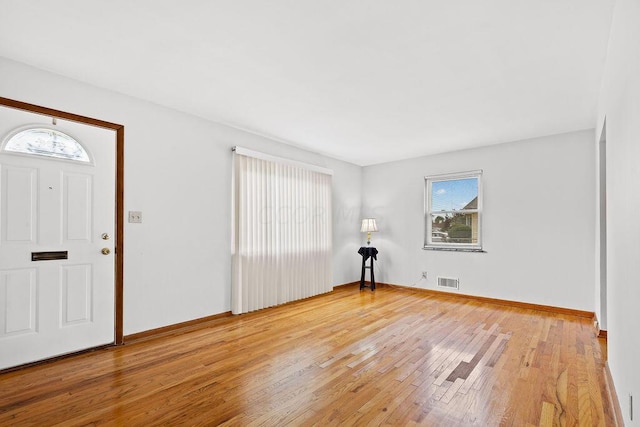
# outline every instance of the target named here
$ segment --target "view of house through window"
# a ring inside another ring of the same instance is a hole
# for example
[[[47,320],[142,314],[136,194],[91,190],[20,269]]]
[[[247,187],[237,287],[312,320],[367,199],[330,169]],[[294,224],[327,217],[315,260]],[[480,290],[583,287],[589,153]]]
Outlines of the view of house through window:
[[[426,190],[425,195],[425,248],[460,249],[481,250],[481,244],[481,171],[474,171],[462,173],[425,177]]]

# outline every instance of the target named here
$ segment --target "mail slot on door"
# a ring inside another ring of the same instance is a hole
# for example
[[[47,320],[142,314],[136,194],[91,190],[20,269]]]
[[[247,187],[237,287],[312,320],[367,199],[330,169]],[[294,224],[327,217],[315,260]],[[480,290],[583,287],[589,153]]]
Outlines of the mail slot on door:
[[[48,252],[31,252],[31,260],[34,261],[61,260],[65,260],[68,259],[68,251],[52,251]]]

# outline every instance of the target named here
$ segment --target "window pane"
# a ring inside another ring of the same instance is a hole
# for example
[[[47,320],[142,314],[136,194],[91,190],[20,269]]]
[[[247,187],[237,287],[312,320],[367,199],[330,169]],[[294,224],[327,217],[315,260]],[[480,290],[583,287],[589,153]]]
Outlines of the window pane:
[[[15,135],[9,140],[4,148],[7,151],[51,157],[84,162],[90,162],[88,154],[81,145],[81,144],[70,136],[56,130],[43,128],[32,128],[20,132]]]
[[[431,208],[432,212],[445,211],[449,211],[465,209],[477,209],[478,187],[478,177],[441,181],[432,181],[432,201]]]
[[[464,214],[460,213],[432,214],[432,225],[431,242],[435,244],[441,243],[474,244],[478,244],[478,213],[470,213]]]

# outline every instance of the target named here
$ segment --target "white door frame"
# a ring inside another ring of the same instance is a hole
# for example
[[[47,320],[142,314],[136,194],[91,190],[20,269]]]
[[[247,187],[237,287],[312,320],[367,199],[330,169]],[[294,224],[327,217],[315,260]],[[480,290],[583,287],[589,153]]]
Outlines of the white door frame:
[[[114,285],[115,293],[114,322],[115,328],[114,335],[115,339],[114,344],[119,345],[124,344],[123,323],[123,302],[124,226],[124,126],[88,117],[49,108],[23,102],[7,98],[0,97],[0,106],[26,111],[76,122],[92,126],[114,130],[116,134],[116,153],[115,188],[115,239],[114,243],[115,251],[115,281]]]

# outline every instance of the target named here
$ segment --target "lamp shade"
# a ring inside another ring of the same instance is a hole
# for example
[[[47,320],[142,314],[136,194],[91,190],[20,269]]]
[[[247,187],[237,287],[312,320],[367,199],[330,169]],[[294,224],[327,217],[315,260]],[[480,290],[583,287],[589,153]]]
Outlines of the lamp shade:
[[[362,220],[361,228],[361,232],[377,232],[378,230],[375,218],[366,218]]]

